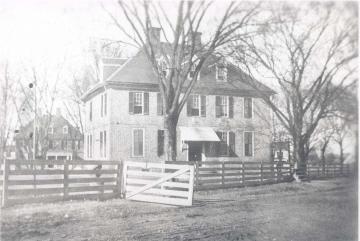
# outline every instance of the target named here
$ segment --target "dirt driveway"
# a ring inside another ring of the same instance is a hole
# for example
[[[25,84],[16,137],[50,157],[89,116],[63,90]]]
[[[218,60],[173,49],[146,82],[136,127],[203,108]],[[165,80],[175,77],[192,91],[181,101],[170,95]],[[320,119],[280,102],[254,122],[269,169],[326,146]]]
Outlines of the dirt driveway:
[[[2,210],[1,219],[1,240],[150,240],[213,240],[310,241],[357,240],[357,187],[354,180],[346,178],[340,178],[331,180],[315,181],[308,183],[286,183],[273,185],[216,191],[196,193],[194,207],[177,207],[120,200],[112,200],[104,202],[84,201],[17,206]]]

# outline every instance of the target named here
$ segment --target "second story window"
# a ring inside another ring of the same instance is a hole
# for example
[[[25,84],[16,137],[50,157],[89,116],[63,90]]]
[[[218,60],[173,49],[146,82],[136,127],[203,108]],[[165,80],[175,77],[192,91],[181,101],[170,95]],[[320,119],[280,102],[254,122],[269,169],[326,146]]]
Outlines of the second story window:
[[[206,115],[206,96],[196,95],[190,95],[187,104],[187,115],[190,116],[200,116],[205,117]]]
[[[161,93],[157,93],[157,115],[164,115],[163,101],[162,98]]]
[[[68,134],[68,126],[64,126],[63,129],[63,134]]]
[[[93,112],[92,108],[93,110],[92,102],[92,100],[89,104],[89,121],[92,121],[92,110]]]
[[[145,92],[129,92],[129,113],[132,114],[141,114],[148,115],[149,113],[149,93]]]
[[[217,64],[216,67],[216,81],[221,82],[227,82],[227,68],[225,64]]]
[[[102,94],[101,97],[101,117],[102,117],[106,116],[107,112],[107,94],[105,93],[106,94]]]
[[[251,97],[245,97],[244,100],[244,118],[251,119],[253,115],[253,102]]]
[[[54,127],[52,126],[51,125],[48,129],[48,134],[54,134]]]
[[[216,96],[216,117],[226,117],[233,118],[234,108],[234,98],[231,96]]]

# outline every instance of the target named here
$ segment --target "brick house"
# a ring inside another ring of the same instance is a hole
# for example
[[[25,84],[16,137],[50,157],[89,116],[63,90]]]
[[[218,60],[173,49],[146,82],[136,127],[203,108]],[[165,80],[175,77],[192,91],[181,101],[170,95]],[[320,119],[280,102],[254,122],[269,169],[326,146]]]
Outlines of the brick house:
[[[38,141],[36,148],[37,158],[51,160],[66,160],[83,159],[83,137],[79,130],[70,124],[61,114],[58,109],[56,115],[45,115],[38,117],[37,122],[39,127],[37,128],[36,137]],[[16,149],[16,158],[22,160],[31,160],[33,153],[33,121],[30,121],[28,124],[20,128],[19,133],[14,137]]]
[[[268,161],[271,157],[271,117],[270,110],[251,87],[247,84],[248,76],[235,66],[222,60],[220,65],[215,57],[211,57],[204,65],[197,83],[187,104],[183,109],[178,122],[177,133],[177,159],[182,161],[191,160],[229,159],[236,158],[247,161],[256,160]],[[157,79],[144,52],[140,49],[135,56],[129,59],[109,58],[102,58],[102,80],[85,93],[82,99],[86,106],[85,141],[85,147],[84,158],[90,160],[122,160],[145,161],[164,161],[164,139],[162,106]],[[275,94],[272,90],[258,82],[260,87],[269,95]],[[160,32],[155,34],[160,42]]]

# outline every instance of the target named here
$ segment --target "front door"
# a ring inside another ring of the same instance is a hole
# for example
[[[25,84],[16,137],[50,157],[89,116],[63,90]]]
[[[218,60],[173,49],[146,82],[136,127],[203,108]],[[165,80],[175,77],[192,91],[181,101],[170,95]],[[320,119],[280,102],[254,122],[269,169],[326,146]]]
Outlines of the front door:
[[[202,159],[202,153],[203,143],[201,142],[189,142],[188,160],[191,161],[201,161]]]

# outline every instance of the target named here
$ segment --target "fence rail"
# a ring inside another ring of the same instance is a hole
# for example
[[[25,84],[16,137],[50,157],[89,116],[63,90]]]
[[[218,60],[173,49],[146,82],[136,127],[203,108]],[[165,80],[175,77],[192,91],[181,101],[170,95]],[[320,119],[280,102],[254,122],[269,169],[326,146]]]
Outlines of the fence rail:
[[[1,177],[1,206],[3,207],[22,203],[43,202],[49,202],[66,200],[85,199],[106,199],[120,196],[121,191],[122,171],[122,166],[121,162],[115,161],[56,161],[37,161],[29,163],[29,161],[5,160],[2,166]]]

